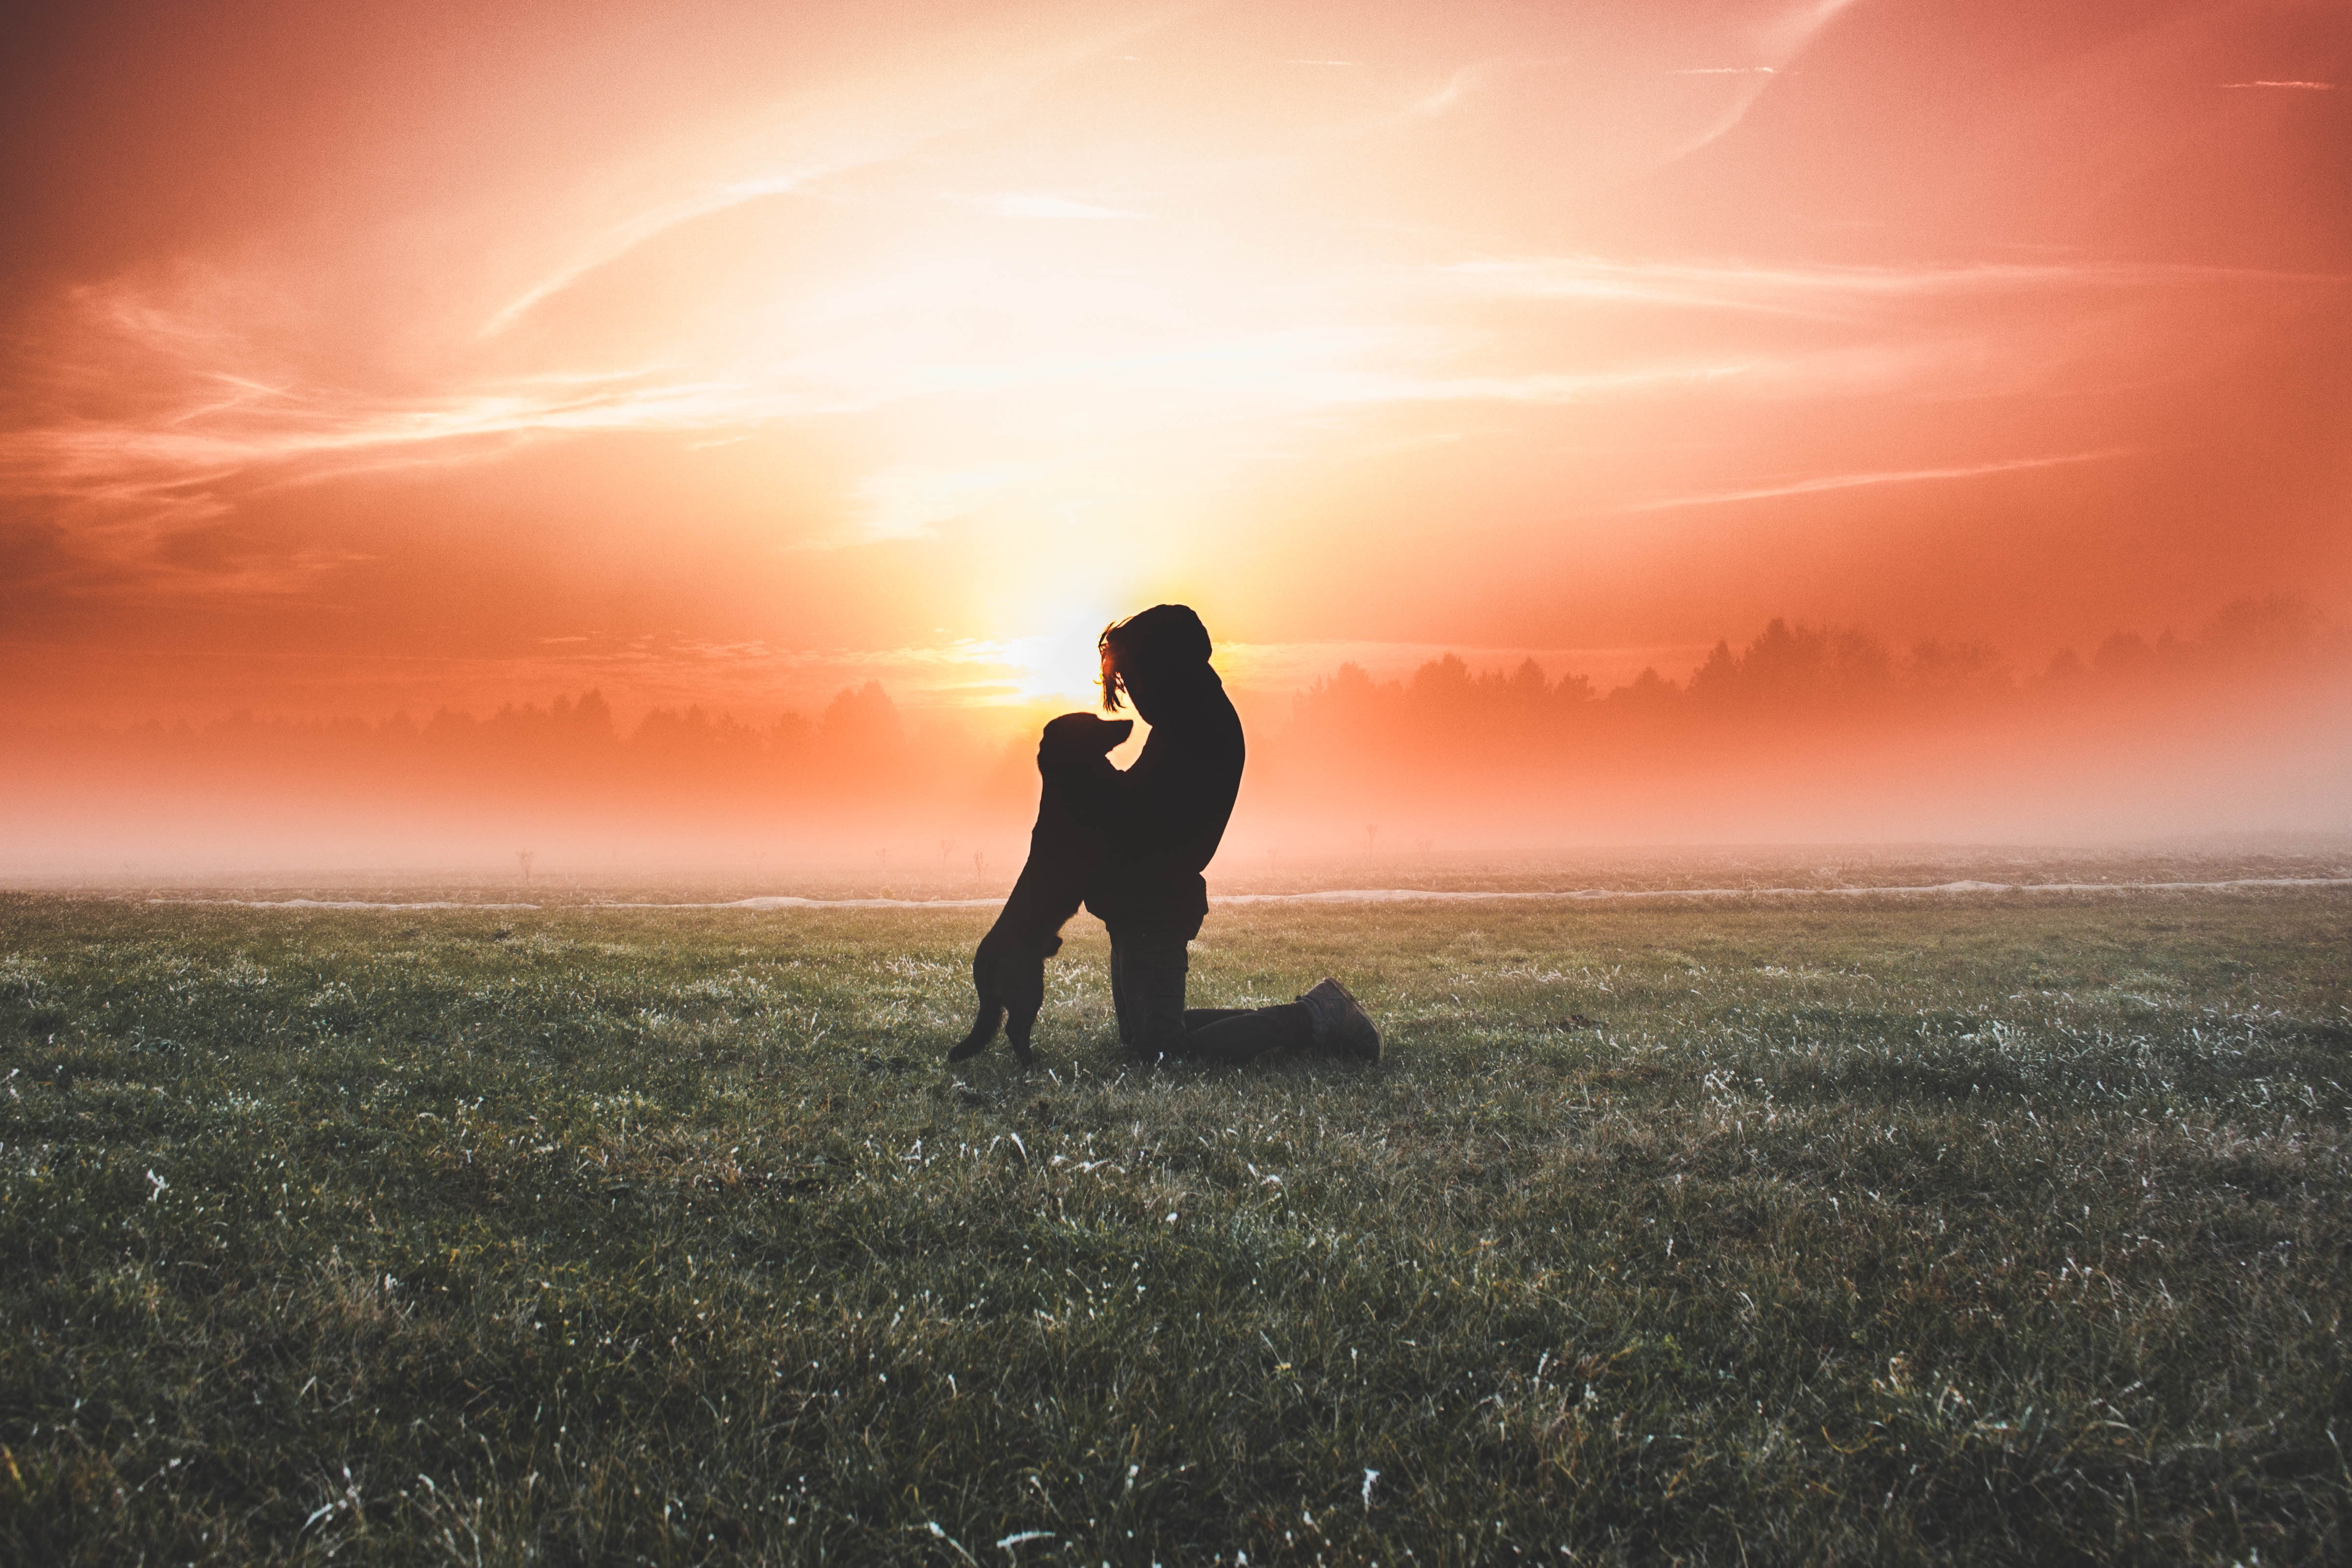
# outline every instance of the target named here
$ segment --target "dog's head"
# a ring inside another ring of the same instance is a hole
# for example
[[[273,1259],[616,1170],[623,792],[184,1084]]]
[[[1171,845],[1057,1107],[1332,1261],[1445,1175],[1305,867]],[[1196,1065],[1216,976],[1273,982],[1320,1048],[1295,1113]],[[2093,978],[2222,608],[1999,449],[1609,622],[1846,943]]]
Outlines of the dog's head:
[[[1055,766],[1087,762],[1102,757],[1129,737],[1133,728],[1133,720],[1108,720],[1082,711],[1059,716],[1045,724],[1039,749],[1039,761],[1042,766]]]

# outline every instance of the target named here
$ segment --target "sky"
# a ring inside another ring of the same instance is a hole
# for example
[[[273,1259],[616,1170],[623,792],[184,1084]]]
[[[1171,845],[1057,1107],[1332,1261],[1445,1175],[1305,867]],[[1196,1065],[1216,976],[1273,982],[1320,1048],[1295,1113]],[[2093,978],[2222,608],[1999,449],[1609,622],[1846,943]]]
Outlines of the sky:
[[[622,4],[423,0],[175,5],[90,3],[19,16],[1,57],[0,716],[47,722],[478,708],[601,688],[623,713],[686,701],[763,716],[878,677],[905,706],[977,710],[1086,697],[1100,624],[1160,600],[1200,608],[1237,684],[1274,689],[1352,658],[1385,676],[1451,647],[1622,679],[1784,617],[1995,643],[2029,664],[2118,631],[2193,625],[2232,599],[2290,591],[2339,622],[2352,608],[2352,18],[2342,4],[1649,0],[1642,4]]]

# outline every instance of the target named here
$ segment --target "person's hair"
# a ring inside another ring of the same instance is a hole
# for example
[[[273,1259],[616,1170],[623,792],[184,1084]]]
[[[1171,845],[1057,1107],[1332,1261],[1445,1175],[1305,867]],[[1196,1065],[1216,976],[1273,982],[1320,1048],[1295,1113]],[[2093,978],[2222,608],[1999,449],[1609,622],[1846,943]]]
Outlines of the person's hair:
[[[1128,673],[1138,670],[1175,674],[1209,664],[1213,646],[1203,623],[1190,607],[1179,604],[1160,604],[1108,625],[1098,638],[1104,712],[1120,711]]]

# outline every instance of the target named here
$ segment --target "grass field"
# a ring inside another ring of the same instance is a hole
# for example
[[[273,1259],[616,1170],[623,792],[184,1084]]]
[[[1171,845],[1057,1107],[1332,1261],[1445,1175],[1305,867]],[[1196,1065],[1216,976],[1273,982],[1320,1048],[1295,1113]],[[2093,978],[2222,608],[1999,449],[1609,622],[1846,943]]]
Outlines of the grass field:
[[[1127,1070],[1110,1035],[1101,942],[1087,921],[1054,967],[1037,1071],[996,1054],[948,1072],[984,911],[268,911],[0,894],[0,1558],[11,1563],[475,1562],[1230,1563],[2342,1561],[2352,1549],[2352,1394],[2342,1322],[2352,1283],[2352,892],[2328,891],[1221,909],[1193,961],[1196,1000],[1282,1000],[1328,970],[1349,980],[1389,1029],[1390,1059],[1370,1071],[1302,1058],[1238,1071]]]

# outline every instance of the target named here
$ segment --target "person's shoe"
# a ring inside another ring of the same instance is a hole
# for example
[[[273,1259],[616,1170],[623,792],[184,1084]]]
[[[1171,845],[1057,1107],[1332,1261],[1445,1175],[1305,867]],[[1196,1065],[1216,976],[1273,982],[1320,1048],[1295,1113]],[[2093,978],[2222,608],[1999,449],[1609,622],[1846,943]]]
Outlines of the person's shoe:
[[[1336,980],[1327,977],[1296,999],[1308,1010],[1314,1044],[1362,1062],[1378,1062],[1381,1054],[1381,1032],[1352,995]]]

